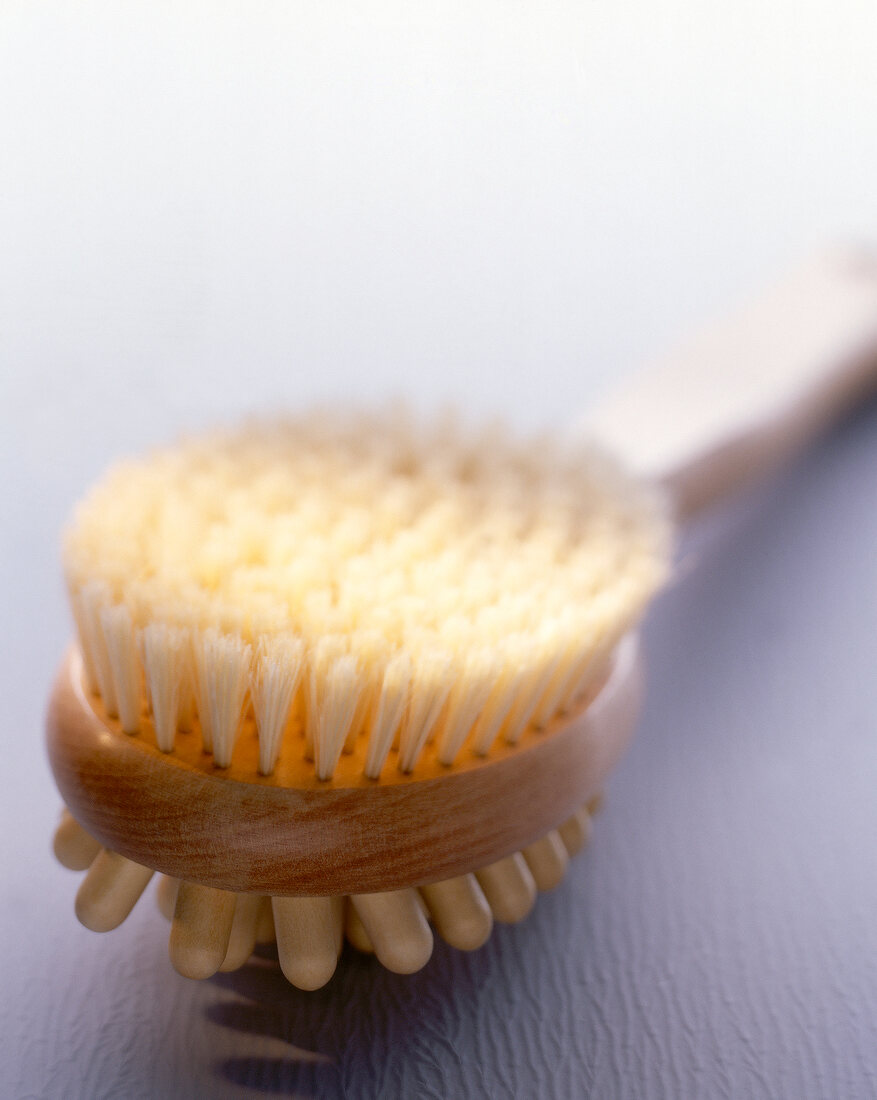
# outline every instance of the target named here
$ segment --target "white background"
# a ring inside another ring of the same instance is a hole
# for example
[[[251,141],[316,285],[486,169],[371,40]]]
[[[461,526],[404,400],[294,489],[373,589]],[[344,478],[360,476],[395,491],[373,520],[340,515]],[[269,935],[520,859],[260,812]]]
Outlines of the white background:
[[[447,398],[527,423],[555,423],[608,380],[819,241],[876,231],[877,6],[867,0],[832,2],[476,3],[17,3],[5,0],[0,11],[0,296],[5,412],[29,418],[36,433],[56,433],[71,417],[106,442],[106,452],[244,407],[405,391],[428,405]]]

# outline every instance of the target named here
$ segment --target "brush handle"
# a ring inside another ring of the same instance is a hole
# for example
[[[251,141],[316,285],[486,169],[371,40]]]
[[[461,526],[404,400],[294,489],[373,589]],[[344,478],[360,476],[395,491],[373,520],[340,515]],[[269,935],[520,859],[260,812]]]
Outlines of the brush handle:
[[[639,373],[584,419],[583,428],[595,439],[620,455],[634,471],[667,487],[679,518],[684,519],[787,462],[852,406],[877,388],[877,252],[861,249],[838,249],[817,256],[744,309],[707,329],[687,345]]]

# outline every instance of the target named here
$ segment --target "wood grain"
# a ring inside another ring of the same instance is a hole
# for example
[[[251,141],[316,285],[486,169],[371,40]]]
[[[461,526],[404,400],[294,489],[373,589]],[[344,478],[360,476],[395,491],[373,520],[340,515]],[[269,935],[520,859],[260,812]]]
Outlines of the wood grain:
[[[198,751],[198,761],[160,752],[147,738],[130,737],[99,712],[99,704],[84,693],[75,652],[61,666],[49,703],[47,734],[50,762],[60,791],[75,819],[104,845],[134,861],[178,878],[236,892],[314,896],[382,891],[443,880],[481,868],[532,843],[570,816],[588,797],[598,791],[632,736],[642,692],[637,639],[629,636],[619,647],[607,680],[594,701],[573,720],[529,733],[517,747],[503,746],[486,759],[473,757],[438,772],[409,776],[394,772],[378,781],[340,776],[321,783],[303,768],[300,786],[283,786],[275,779],[215,768],[210,757]]]

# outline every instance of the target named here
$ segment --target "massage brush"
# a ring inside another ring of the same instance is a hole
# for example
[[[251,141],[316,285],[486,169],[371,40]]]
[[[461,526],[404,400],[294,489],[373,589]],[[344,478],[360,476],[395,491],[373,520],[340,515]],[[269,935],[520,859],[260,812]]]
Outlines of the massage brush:
[[[674,526],[791,455],[864,393],[877,375],[877,266],[869,256],[840,251],[801,268],[766,296],[633,381],[584,425],[593,442],[517,441],[498,428],[476,432],[450,417],[423,424],[401,409],[355,414],[332,410],[216,431],[115,466],[79,505],[65,536],[63,560],[78,641],[59,670],[48,710],[48,749],[65,807],[54,848],[63,865],[85,872],[75,910],[85,927],[106,932],[123,922],[155,872],[160,872],[158,904],[171,920],[170,957],[179,973],[196,979],[243,965],[259,941],[275,941],[282,971],[300,989],[317,989],[332,977],[345,938],[398,973],[414,972],[428,962],[435,933],[464,951],[484,944],[494,922],[520,921],[586,842],[605,779],[632,737],[642,692],[636,625],[671,571]]]

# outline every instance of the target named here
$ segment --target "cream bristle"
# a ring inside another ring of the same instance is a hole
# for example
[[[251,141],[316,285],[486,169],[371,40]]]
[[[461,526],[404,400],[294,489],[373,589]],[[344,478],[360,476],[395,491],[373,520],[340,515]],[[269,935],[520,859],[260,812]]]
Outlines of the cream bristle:
[[[334,772],[356,709],[360,688],[355,657],[343,656],[328,660],[321,667],[311,669],[311,675],[315,682],[312,690],[315,701],[317,717],[313,733],[314,758],[317,777],[322,780],[329,780]]]
[[[120,722],[125,733],[134,734],[140,729],[141,695],[141,676],[134,628],[130,611],[125,605],[118,605],[101,608],[100,619],[110,665]]]
[[[400,726],[408,699],[411,670],[411,660],[408,653],[403,652],[394,656],[387,664],[379,691],[377,704],[369,735],[364,774],[370,778],[378,779],[396,732]]]
[[[305,756],[311,760],[315,760],[315,743],[319,730],[322,690],[329,667],[337,659],[347,654],[347,641],[342,635],[330,634],[320,638],[308,653],[303,695],[305,730]]]
[[[99,688],[96,671],[89,642],[87,621],[79,589],[68,569],[67,582],[69,600],[83,664],[83,676],[86,689],[92,693],[99,693]]]
[[[80,611],[83,623],[85,647],[88,651],[99,691],[107,714],[111,717],[118,717],[118,711],[116,695],[108,649],[101,621],[101,611],[110,604],[111,600],[109,585],[101,581],[90,581],[79,591]]]
[[[458,675],[448,698],[438,739],[438,761],[445,765],[452,765],[466,738],[485,706],[498,677],[499,669],[495,656],[488,650],[476,651],[469,655],[463,655],[461,659],[462,675]]]
[[[190,660],[192,692],[197,710],[203,750],[208,753],[213,753],[213,731],[209,701],[209,686],[204,648],[197,632],[193,630],[190,636]]]
[[[357,738],[371,725],[375,715],[387,661],[388,643],[377,630],[364,630],[356,633],[352,639],[352,646],[361,674],[361,687],[356,709],[345,742],[344,751],[349,753],[354,750]]]
[[[563,703],[571,697],[572,684],[578,684],[580,680],[580,668],[591,665],[593,654],[591,649],[565,653],[551,680],[546,687],[531,717],[531,723],[537,729],[543,729],[559,714],[566,713]]]
[[[156,742],[163,752],[173,751],[178,722],[181,689],[185,676],[188,657],[188,640],[185,630],[156,621],[146,626],[140,634],[147,688],[150,697]]]
[[[614,637],[601,642],[578,667],[575,677],[568,686],[559,707],[560,713],[567,713],[577,708],[582,700],[606,671],[608,658],[615,643],[618,639]]]
[[[504,727],[504,739],[510,744],[516,744],[527,727],[538,704],[551,678],[560,662],[560,655],[553,649],[550,630],[542,629],[534,642],[535,659],[531,671],[523,680]]]
[[[415,657],[413,662],[408,709],[401,728],[398,763],[400,770],[404,772],[412,771],[445,704],[454,682],[451,659],[443,650],[427,651]]]
[[[214,763],[220,767],[228,767],[231,763],[233,750],[239,731],[249,680],[251,646],[238,637],[221,633],[215,628],[208,628],[195,639],[195,649],[202,667],[207,710],[211,732]]]
[[[184,679],[180,691],[180,702],[178,716],[178,729],[182,732],[189,732],[193,729],[196,706],[196,701],[194,688],[191,652],[188,652],[185,664],[186,669]]]
[[[618,613],[618,606],[624,606],[624,602],[616,597],[613,603],[612,593],[606,593],[594,601],[592,612],[593,621],[597,623],[596,631],[592,628],[590,644],[578,657],[570,674],[565,681],[557,703],[557,713],[564,713],[575,708],[600,676],[605,672],[607,660],[613,648],[633,622],[629,614]]]
[[[304,655],[303,639],[287,636],[259,638],[250,686],[259,739],[259,772],[269,776],[275,768],[280,752],[283,735],[289,716],[293,700],[302,674]]]
[[[487,755],[495,741],[516,699],[522,684],[527,677],[526,666],[516,664],[513,656],[511,662],[507,659],[503,662],[500,675],[488,696],[473,730],[471,743],[473,751],[479,755]]]
[[[561,701],[567,695],[570,685],[576,679],[581,662],[589,662],[593,648],[588,624],[571,622],[571,615],[544,627],[553,635],[553,643],[559,659],[532,713],[531,722],[535,728],[544,728],[559,711]]]
[[[291,750],[319,761],[321,775],[332,775],[339,750],[360,754],[366,774],[379,775],[395,742],[403,770],[416,769],[431,738],[440,760],[453,761],[464,746],[486,754],[499,737],[513,742],[579,704],[622,633],[634,625],[668,571],[670,539],[662,501],[597,453],[566,454],[548,440],[519,444],[500,428],[479,435],[452,418],[430,427],[396,410],[357,416],[333,410],[192,439],[113,469],[78,507],[65,542],[64,565],[88,683],[128,727],[151,698],[131,656],[130,638],[156,622],[186,631],[190,641],[176,702],[176,728],[189,728],[195,701],[204,747],[227,765],[245,706],[253,706],[263,771]],[[300,638],[302,651],[277,653],[275,663],[259,665],[259,638]],[[301,676],[288,701],[284,682]]]

